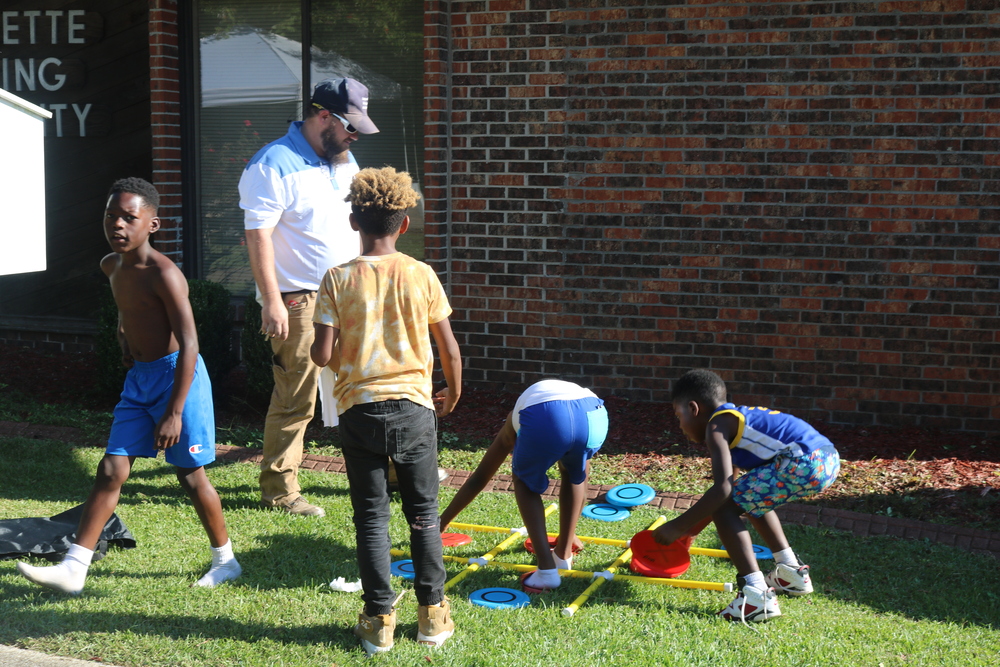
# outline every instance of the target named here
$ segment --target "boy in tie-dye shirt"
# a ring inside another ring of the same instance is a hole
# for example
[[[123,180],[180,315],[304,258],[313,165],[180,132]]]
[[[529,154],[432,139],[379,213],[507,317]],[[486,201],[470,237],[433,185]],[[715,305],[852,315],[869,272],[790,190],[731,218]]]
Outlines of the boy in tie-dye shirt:
[[[396,617],[390,575],[389,500],[388,473],[390,460],[395,466],[404,512],[409,525],[415,575],[414,588],[418,601],[418,641],[438,647],[453,634],[454,626],[443,590],[445,579],[438,522],[438,489],[436,419],[452,412],[461,393],[461,357],[448,317],[452,311],[440,281],[429,266],[395,250],[396,239],[409,228],[407,210],[419,200],[408,174],[387,168],[362,170],[353,180],[347,201],[353,206],[349,224],[360,233],[363,249],[360,257],[329,270],[321,283],[314,318],[315,338],[310,357],[320,366],[328,365],[338,374],[334,389],[357,536],[357,556],[366,603],[354,630],[369,655],[391,649]],[[430,337],[434,336],[447,386],[434,394],[432,387],[433,355]]]

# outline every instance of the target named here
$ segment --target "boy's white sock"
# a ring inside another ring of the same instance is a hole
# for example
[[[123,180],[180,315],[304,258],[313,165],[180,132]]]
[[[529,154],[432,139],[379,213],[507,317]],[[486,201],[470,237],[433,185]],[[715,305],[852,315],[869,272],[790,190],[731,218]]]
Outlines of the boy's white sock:
[[[79,545],[72,544],[62,562],[54,566],[37,567],[24,563],[17,563],[18,571],[26,578],[35,583],[55,590],[74,595],[78,594],[82,591],[94,552]]]
[[[781,551],[773,552],[773,558],[776,564],[784,564],[794,568],[799,567],[799,562],[797,557],[790,547]]]
[[[212,564],[208,572],[193,585],[201,587],[213,587],[225,581],[237,578],[242,573],[242,569],[234,555],[231,540],[219,548],[212,547]]]
[[[565,560],[559,557],[553,552],[552,555],[556,565],[557,569],[569,570],[572,569],[573,556]]]
[[[768,587],[765,581],[765,577],[761,571],[757,571],[749,574],[744,577],[745,585],[750,586],[759,590],[766,590]]]
[[[558,587],[562,581],[557,569],[542,570],[538,569],[525,579],[524,584],[529,587],[540,589],[549,589]]]

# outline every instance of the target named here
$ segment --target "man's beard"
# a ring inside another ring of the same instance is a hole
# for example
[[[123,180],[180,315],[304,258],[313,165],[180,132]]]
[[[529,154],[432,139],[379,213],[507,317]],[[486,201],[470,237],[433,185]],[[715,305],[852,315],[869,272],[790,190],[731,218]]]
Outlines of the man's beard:
[[[333,164],[343,164],[348,162],[348,155],[349,143],[344,141],[337,140],[333,130],[331,129],[321,134],[321,139],[323,148],[327,161]]]

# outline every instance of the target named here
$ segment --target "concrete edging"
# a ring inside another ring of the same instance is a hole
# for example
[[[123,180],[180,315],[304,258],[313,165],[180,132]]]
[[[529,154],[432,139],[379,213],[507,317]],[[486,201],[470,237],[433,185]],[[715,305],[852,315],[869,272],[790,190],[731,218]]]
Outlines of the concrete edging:
[[[813,504],[793,503],[780,508],[778,512],[782,521],[789,524],[829,528],[846,531],[861,537],[876,536],[888,536],[912,540],[925,540],[959,548],[978,554],[986,554],[1000,558],[1000,532],[996,532],[928,522],[828,508]],[[0,421],[0,437],[17,437],[79,441],[82,433],[79,428],[38,425],[18,422]],[[666,492],[659,492],[649,504],[669,511],[687,510],[701,495]],[[217,459],[232,462],[259,463],[262,457],[260,449],[223,445],[217,445]],[[343,458],[306,454],[300,468],[324,472],[345,473]],[[508,475],[497,475],[486,491],[508,492],[512,490],[512,478]],[[470,471],[450,470],[451,476],[442,484],[452,488],[459,488],[469,476]],[[613,487],[609,485],[590,485],[588,500],[596,500]],[[559,481],[554,481],[544,495],[545,499],[557,499],[559,492]]]
[[[887,516],[866,514],[852,511],[828,508],[813,504],[791,503],[777,510],[783,523],[816,527],[825,527],[849,532],[861,537],[876,536],[887,536],[913,540],[925,540],[959,548],[978,554],[992,555],[1000,560],[1000,532],[996,532]],[[649,505],[671,511],[683,511],[699,500],[700,495],[671,492],[658,492]],[[310,454],[306,454],[300,467],[313,471],[343,473],[345,469],[343,458]],[[220,460],[254,463],[260,463],[262,456],[261,450],[227,445],[218,445],[216,454]],[[510,475],[497,475],[484,491],[512,492],[512,479]],[[458,489],[470,475],[469,471],[449,469],[450,476],[442,485]],[[609,485],[590,485],[587,498],[592,501],[600,498],[613,487]],[[543,496],[547,499],[557,499],[559,494],[559,481],[553,481]]]

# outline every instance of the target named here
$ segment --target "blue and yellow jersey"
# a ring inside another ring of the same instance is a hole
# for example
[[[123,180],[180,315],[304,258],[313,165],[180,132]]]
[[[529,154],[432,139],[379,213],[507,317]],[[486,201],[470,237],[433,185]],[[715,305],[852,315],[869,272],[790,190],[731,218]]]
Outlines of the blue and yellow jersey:
[[[768,462],[778,455],[798,457],[824,447],[833,448],[833,444],[808,423],[798,418],[767,407],[736,406],[730,402],[721,406],[713,413],[712,418],[722,414],[731,414],[739,420],[739,428],[730,445],[733,464],[742,469],[752,469]]]

